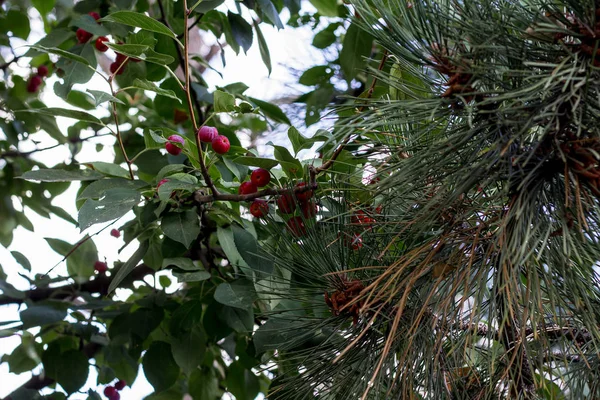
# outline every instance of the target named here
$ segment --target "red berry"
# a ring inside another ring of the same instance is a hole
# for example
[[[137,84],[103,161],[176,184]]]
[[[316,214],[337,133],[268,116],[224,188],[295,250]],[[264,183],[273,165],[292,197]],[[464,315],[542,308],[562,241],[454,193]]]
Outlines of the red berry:
[[[251,172],[251,181],[258,187],[263,187],[267,185],[270,181],[270,174],[268,170],[261,168],[259,168]]]
[[[99,14],[96,12],[90,12],[88,15],[92,16],[96,21],[100,19],[101,18]]]
[[[34,76],[31,76],[27,84],[27,88],[26,88],[29,93],[35,93],[38,91],[39,87],[43,82],[43,80],[41,76],[37,75],[32,75]]]
[[[363,243],[362,239],[360,235],[354,234],[350,240],[350,245],[353,250],[357,250],[363,247]]]
[[[157,188],[157,189],[165,183],[168,182],[168,179],[163,179],[158,183]]]
[[[124,73],[125,67],[126,66],[119,68],[121,64],[117,62],[115,62],[110,65],[110,71],[113,75],[114,74],[120,75]]]
[[[265,217],[268,213],[269,209],[267,202],[264,200],[257,199],[252,202],[250,206],[250,212],[253,216],[257,218],[261,218]]]
[[[106,263],[105,262],[97,261],[96,261],[94,265],[94,268],[97,272],[102,273],[106,272],[108,269],[108,267]]]
[[[120,400],[120,395],[117,391],[116,393],[108,397],[108,400]]]
[[[43,65],[40,65],[37,69],[37,75],[41,77],[45,77],[47,76],[49,71],[48,70],[47,66]]]
[[[119,381],[115,383],[114,387],[119,391],[124,389],[127,385],[125,381],[123,380],[119,380]]]
[[[82,43],[86,43],[92,38],[93,34],[84,30],[85,29],[79,28],[76,32],[76,36],[79,43],[84,44]]]
[[[112,386],[106,386],[103,392],[105,396],[110,398],[112,396],[116,394],[118,394],[118,392],[116,388]]]
[[[277,199],[277,205],[280,212],[286,214],[293,214],[296,207],[296,203],[294,197],[289,193],[285,193]]]
[[[172,155],[178,155],[182,152],[182,148],[178,147],[173,143],[178,143],[182,145],[183,145],[185,141],[184,140],[181,136],[177,135],[172,135],[168,137],[169,142],[165,143],[165,147],[168,153]]]
[[[249,194],[255,193],[258,189],[254,183],[250,181],[246,181],[241,184],[238,190],[238,194],[244,195]]]
[[[112,229],[110,233],[110,235],[116,238],[119,238],[120,236],[120,231],[116,229]]]
[[[128,61],[128,57],[123,54],[119,53],[116,53],[116,58],[115,62],[119,64],[125,63],[127,59]]]
[[[212,140],[212,147],[214,151],[218,154],[224,154],[228,152],[230,148],[230,144],[229,139],[225,136],[220,135],[218,136]]]
[[[108,41],[108,38],[101,36],[102,37],[98,37],[95,42],[95,48],[99,51],[101,52],[105,52],[109,49],[108,46],[103,43]]]
[[[197,133],[198,137],[201,142],[210,143],[217,137],[219,136],[218,131],[215,127],[205,126],[201,126],[203,127],[200,127]]]
[[[309,219],[315,217],[317,213],[317,205],[313,201],[310,201],[306,202],[302,202],[300,205],[301,211],[305,219]]]
[[[310,190],[304,190],[306,191],[298,192],[297,191],[296,196],[299,201],[304,202],[308,201],[312,196],[314,191]],[[297,189],[302,188],[306,186],[306,182],[300,182],[295,186]]]
[[[302,236],[307,232],[303,221],[301,217],[297,216],[296,216],[289,219],[286,224],[288,229],[293,235],[297,237]]]

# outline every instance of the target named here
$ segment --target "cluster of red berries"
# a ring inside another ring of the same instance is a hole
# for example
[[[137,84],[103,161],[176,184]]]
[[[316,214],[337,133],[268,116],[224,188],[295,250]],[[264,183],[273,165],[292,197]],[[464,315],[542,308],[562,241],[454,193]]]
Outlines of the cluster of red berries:
[[[108,269],[108,266],[106,262],[96,261],[94,265],[94,270],[100,274],[104,274]]]
[[[119,391],[123,390],[126,386],[127,386],[125,381],[123,380],[119,380],[113,385],[115,386],[106,386],[103,392],[104,394],[108,399],[109,400],[120,400],[120,396]]]
[[[76,36],[79,43],[82,44],[86,43],[93,37],[92,33],[88,32],[82,28],[78,28],[76,32]],[[91,12],[87,15],[90,15],[93,19],[97,21],[101,18],[99,14],[96,12]]]
[[[227,137],[219,134],[217,128],[206,126],[199,128],[197,134],[200,142],[207,143],[211,143],[213,151],[214,151],[218,154],[224,154],[228,152],[230,148],[230,143]],[[168,141],[165,145],[165,148],[170,155],[179,155],[182,151],[182,147],[185,142],[184,138],[179,135],[172,135],[168,137]]]
[[[41,65],[37,68],[37,72],[29,78],[26,89],[30,93],[36,93],[43,82],[43,79],[48,76],[49,71],[46,65]]]
[[[250,181],[242,182],[238,190],[238,194],[245,195],[256,193],[259,187],[264,187],[268,185],[271,179],[269,170],[259,168],[251,172]],[[250,213],[257,218],[263,218],[268,214],[269,210],[267,202],[261,199],[255,199],[250,206]]]
[[[286,224],[288,229],[293,235],[298,237],[306,234],[306,227],[304,223],[305,219],[315,218],[317,211],[317,206],[313,199],[313,190],[309,189],[301,190],[306,187],[306,182],[300,182],[295,187],[295,194],[292,192],[286,193],[280,196],[277,201],[278,210],[283,214],[293,214],[299,205],[303,218],[299,216],[294,216],[287,220]]]

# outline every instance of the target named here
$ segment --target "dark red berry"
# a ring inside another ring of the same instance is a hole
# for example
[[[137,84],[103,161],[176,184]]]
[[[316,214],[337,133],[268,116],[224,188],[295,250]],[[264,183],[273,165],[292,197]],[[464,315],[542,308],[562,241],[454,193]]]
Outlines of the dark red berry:
[[[119,391],[124,389],[127,385],[125,381],[123,380],[119,380],[119,381],[115,383],[114,387]]]
[[[257,218],[261,218],[265,217],[268,213],[269,209],[267,202],[264,200],[257,199],[252,202],[250,206],[250,212],[253,216]]]
[[[79,28],[76,32],[76,36],[79,43],[84,44],[82,43],[87,43],[93,36],[93,34],[84,30],[85,29]]]
[[[49,71],[48,72],[48,67],[44,65],[40,65],[37,69],[37,75],[43,78],[47,76]]]
[[[207,143],[211,143],[215,138],[219,136],[218,131],[215,127],[205,126],[201,126],[203,127],[200,127],[197,133],[198,137],[201,142]]]
[[[255,184],[254,183],[250,181],[246,181],[241,184],[238,190],[238,194],[244,195],[249,194],[251,194],[257,192],[257,188]]]
[[[300,204],[301,212],[305,219],[309,219],[315,217],[317,213],[317,206],[315,202],[313,201],[309,201],[307,202],[303,202]]]
[[[110,397],[114,395],[114,394],[118,394],[118,392],[116,388],[112,386],[106,386],[103,392],[105,396]]]
[[[100,19],[101,18],[99,14],[96,12],[90,12],[88,15],[92,16],[96,21]]]
[[[119,238],[120,236],[120,231],[116,229],[112,229],[110,233],[110,235],[116,238]]]
[[[286,193],[282,195],[277,199],[277,205],[280,212],[284,214],[293,214],[295,210],[296,206],[296,203],[294,198],[290,193]]]
[[[120,64],[117,62],[113,62],[110,66],[110,71],[113,75],[114,74],[120,75],[124,73],[125,67],[126,66],[119,68],[121,64]]]
[[[182,148],[174,144],[174,143],[178,143],[182,145],[186,142],[185,141],[182,136],[176,135],[172,135],[168,137],[169,142],[165,143],[165,147],[168,153],[172,155],[178,155],[182,152]]]
[[[301,217],[297,216],[296,216],[289,219],[286,224],[288,229],[294,236],[299,237],[305,235],[307,231],[303,221]]]
[[[354,250],[357,250],[363,247],[363,242],[361,236],[356,234],[353,234],[349,241],[350,243],[349,242],[350,247]]]
[[[108,397],[108,400],[120,400],[120,395],[118,392],[114,394],[113,395]]]
[[[32,75],[34,76],[31,76],[27,84],[27,88],[26,88],[29,93],[36,93],[43,82],[43,80],[41,76],[37,75]]]
[[[188,113],[184,111],[179,109],[175,109],[174,112],[174,117],[173,119],[175,124],[178,124],[183,122],[187,120],[188,118]]]
[[[102,52],[106,52],[109,49],[108,46],[104,43],[108,41],[108,38],[101,36],[102,37],[98,37],[95,42],[95,47],[98,51]]]
[[[102,273],[106,272],[108,269],[108,267],[106,263],[105,262],[97,261],[96,261],[94,265],[94,268],[97,272]]]
[[[258,187],[263,187],[269,184],[270,180],[270,174],[268,170],[261,168],[259,168],[251,172],[251,181]]]
[[[220,135],[213,139],[211,144],[214,151],[218,154],[224,154],[228,152],[230,148],[230,144],[229,139],[225,136]]]
[[[311,190],[304,190],[306,191],[296,192],[296,196],[299,201],[304,202],[308,201],[313,195],[313,191]],[[296,185],[296,189],[300,189],[306,186],[307,185],[305,182],[301,182]]]

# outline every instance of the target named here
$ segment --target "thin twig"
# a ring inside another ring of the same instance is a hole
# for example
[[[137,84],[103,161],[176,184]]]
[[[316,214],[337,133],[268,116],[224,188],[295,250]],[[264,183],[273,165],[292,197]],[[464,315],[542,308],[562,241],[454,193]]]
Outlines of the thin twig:
[[[112,112],[116,127],[116,134],[118,142],[124,158],[127,164],[131,180],[135,180],[134,174],[132,168],[132,160],[129,159],[123,142],[122,137],[120,130],[117,110],[115,102],[111,102],[112,106]],[[113,86],[112,82],[115,75],[114,74],[109,77],[108,81],[110,88],[112,96],[116,98],[116,93]],[[123,67],[127,61],[126,59],[119,67],[119,69]],[[118,73],[118,69],[115,73]]]

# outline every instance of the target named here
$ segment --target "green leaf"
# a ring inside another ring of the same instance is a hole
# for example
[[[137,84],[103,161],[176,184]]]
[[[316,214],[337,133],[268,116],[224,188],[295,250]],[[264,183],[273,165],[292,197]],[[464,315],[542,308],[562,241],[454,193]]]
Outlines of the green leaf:
[[[118,103],[124,105],[126,104],[124,102],[108,93],[100,91],[87,89],[87,93],[88,91],[94,98],[96,107],[97,107],[101,104],[108,101]]]
[[[39,326],[43,326],[63,321],[67,314],[67,306],[65,303],[55,302],[47,302],[45,303],[39,303],[31,305],[26,309],[20,312],[20,317],[23,324],[23,329]]]
[[[270,169],[278,165],[279,161],[270,159],[257,157],[243,156],[244,157],[239,157],[233,160],[235,163],[248,166],[254,166],[266,169]]]
[[[88,378],[89,370],[88,358],[80,351],[71,349],[63,353],[48,355],[44,354],[44,370],[47,376],[57,381],[68,394],[76,392],[84,385]]]
[[[347,81],[350,81],[357,75],[358,71],[366,67],[366,58],[371,54],[373,38],[370,34],[360,28],[356,23],[352,23],[346,33],[339,59],[342,70]]]
[[[179,283],[186,282],[195,282],[207,280],[211,278],[211,274],[207,271],[198,271],[194,272],[187,272],[181,273],[177,272],[173,272],[173,274],[177,279]]]
[[[113,189],[125,189],[138,190],[149,185],[145,182],[140,180],[134,180],[118,178],[108,178],[106,179],[101,179],[93,182],[86,187],[78,196],[78,200],[87,199],[97,199],[104,196],[107,191]]]
[[[162,341],[154,341],[146,352],[143,358],[142,363],[144,374],[149,382],[154,388],[156,392],[160,392],[169,388],[176,382],[179,375],[179,367],[173,358],[170,344]]]
[[[32,2],[33,6],[37,9],[42,16],[46,16],[54,7],[55,3],[55,0],[32,0]]]
[[[206,350],[206,338],[202,331],[196,327],[189,332],[185,332],[180,335],[171,342],[171,348],[173,357],[178,366],[182,369],[185,374],[189,376],[202,361]]]
[[[244,50],[244,52],[247,52],[251,46],[253,41],[253,35],[252,28],[250,25],[241,15],[233,13],[229,11],[227,15],[228,20],[231,27],[231,31],[234,39]]]
[[[276,8],[273,3],[269,0],[257,0],[257,2],[264,15],[266,16],[268,20],[280,30],[284,28],[284,26],[280,19],[279,14]],[[257,33],[259,33],[259,29],[257,29]],[[257,27],[258,23],[255,26]]]
[[[327,65],[318,65],[320,66],[315,66],[305,71],[301,76],[298,83],[308,86],[320,85],[324,83],[329,82],[330,78],[334,75],[334,69]]]
[[[93,34],[96,36],[106,36],[110,35],[110,31],[100,24],[98,24],[96,20],[88,14],[84,14],[72,20],[69,24],[69,26],[73,26],[84,29],[84,30]]]
[[[237,225],[232,225],[232,228],[234,240],[237,250],[247,265],[255,271],[255,272],[270,275],[273,270],[273,262],[263,250],[259,247],[256,239],[248,231]]]
[[[174,91],[160,88],[153,83],[147,80],[135,79],[132,86],[139,89],[151,91],[159,94],[166,97],[172,98],[176,100],[180,103],[182,103],[180,98],[176,95]]]
[[[202,318],[203,312],[203,305],[201,301],[197,300],[190,300],[182,305],[173,312],[169,326],[169,329],[172,334],[176,336],[183,332],[192,330],[199,322]]]
[[[338,6],[336,0],[310,0],[310,2],[317,10],[322,16],[329,17],[338,17]]]
[[[211,400],[219,398],[220,394],[219,387],[219,381],[215,374],[215,369],[211,367],[209,368],[204,368],[195,370],[190,377],[189,382],[189,393],[194,399],[203,400]]]
[[[274,148],[274,154],[275,158],[279,161],[286,174],[291,178],[296,178],[302,176],[302,164],[290,154],[287,148],[280,146],[274,145],[270,142],[268,142],[267,145],[271,144]]]
[[[150,31],[171,37],[176,40],[177,36],[168,27],[155,19],[147,16],[143,14],[130,11],[118,11],[113,13],[112,13],[99,20],[101,22],[103,21],[120,23],[126,25],[137,27]]]
[[[129,172],[120,166],[116,164],[104,162],[93,162],[91,163],[86,163],[87,166],[91,166],[93,170],[95,170],[105,175],[115,177],[126,178],[124,179],[130,178]]]
[[[341,25],[338,21],[334,23],[331,23],[328,27],[319,32],[314,36],[312,44],[315,48],[324,49],[333,44],[337,40],[337,36],[334,31]]]
[[[62,117],[79,120],[81,122],[86,122],[95,124],[105,126],[99,119],[90,114],[83,111],[66,109],[60,108],[39,108],[35,109],[16,110],[14,114],[21,113],[29,113],[40,114],[53,117]]]
[[[162,263],[162,268],[166,268],[173,265],[183,270],[188,271],[196,271],[201,269],[201,267],[196,266],[191,259],[183,257],[178,257],[174,258],[165,258]]]
[[[59,239],[51,238],[45,238],[50,247],[59,254],[63,256],[67,256],[67,273],[78,281],[85,281],[94,274],[94,264],[98,259],[98,253],[94,242],[86,236],[77,243],[82,243],[74,250],[75,246]]]
[[[258,23],[255,23],[254,25],[257,35],[257,37],[261,59],[267,68],[269,76],[272,70],[270,53],[266,41]],[[268,2],[272,6],[269,0],[261,0]]]
[[[182,243],[184,246],[189,247],[192,241],[196,239],[200,232],[200,222],[195,208],[184,212],[178,213],[171,212],[162,218],[161,225],[163,231],[165,235],[175,241]]]
[[[164,66],[174,63],[174,58],[169,55],[156,52],[147,45],[133,44],[115,44],[106,42],[105,44],[114,51],[129,57],[139,59],[148,62]]]
[[[14,37],[18,37],[22,39],[27,40],[31,30],[30,25],[29,19],[27,15],[27,8],[21,10],[14,8],[10,8],[7,13],[0,18],[0,31],[2,31],[4,35],[10,31]]]
[[[227,391],[234,395],[237,400],[254,400],[260,391],[260,387],[258,379],[252,371],[245,368],[239,360],[229,365],[227,372],[226,382]]]
[[[252,309],[241,309],[236,307],[222,306],[218,314],[219,319],[227,324],[227,326],[233,329],[235,331],[247,335],[253,330],[254,324],[254,315]]]
[[[244,279],[239,279],[230,283],[226,282],[219,285],[216,290],[214,296],[215,300],[222,304],[246,310],[252,307],[252,304],[257,298],[253,283],[251,281]]]
[[[265,116],[277,122],[285,123],[286,124],[291,125],[290,121],[283,111],[276,105],[253,97],[248,97],[249,100],[259,107]]]
[[[213,93],[214,98],[213,103],[214,101],[214,112],[230,112],[235,110],[235,98],[232,94],[228,93],[218,90]]]
[[[315,143],[320,141],[324,141],[328,140],[328,137],[318,135],[308,138],[304,136],[294,127],[290,127],[288,131],[288,137],[292,144],[293,149],[296,154],[301,150],[310,148]]]
[[[54,85],[54,92],[63,99],[67,98],[74,84],[80,84],[87,83],[93,76],[96,70],[97,62],[93,44],[88,43],[84,45],[77,45],[68,52],[78,55],[87,61],[87,65],[80,63],[79,60],[75,60],[71,57],[64,56],[56,63],[56,67],[64,70],[63,83],[57,81]]]
[[[105,192],[104,197],[99,200],[88,199],[81,208],[78,215],[78,221],[81,232],[95,224],[114,220],[121,217],[131,210],[134,206],[138,204],[140,200],[140,196],[139,192],[125,188],[117,188],[115,189],[110,189]]]
[[[11,251],[11,254],[20,265],[28,271],[31,271],[31,265],[29,261],[26,256],[25,256],[21,253],[17,251]]]
[[[117,272],[111,282],[109,286],[108,292],[110,293],[115,290],[122,281],[138,264],[142,260],[148,249],[149,245],[149,241],[145,241],[140,244],[140,246],[127,262],[122,265]]]
[[[40,362],[39,356],[38,356],[34,345],[29,340],[29,343],[23,339],[23,343],[16,347],[8,357],[2,359],[5,359],[9,366],[9,372],[15,374],[19,374],[33,370]]]

